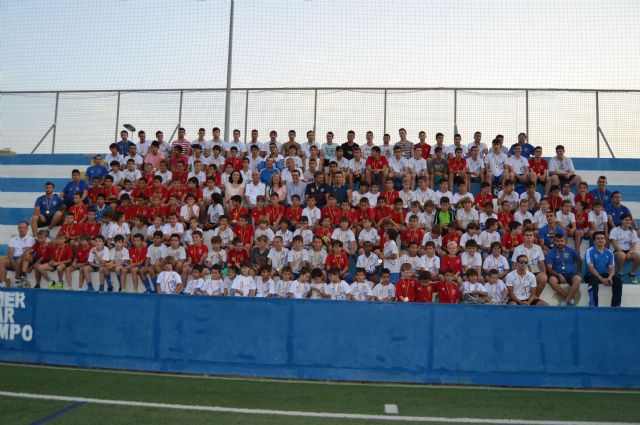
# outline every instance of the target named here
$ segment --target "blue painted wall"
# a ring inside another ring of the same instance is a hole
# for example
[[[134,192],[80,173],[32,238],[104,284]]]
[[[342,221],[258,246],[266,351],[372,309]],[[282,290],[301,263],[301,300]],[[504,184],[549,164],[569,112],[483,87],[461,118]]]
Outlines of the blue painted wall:
[[[637,359],[640,330],[640,309],[544,308],[522,308],[490,306],[395,304],[225,298],[198,298],[26,290],[5,290],[25,293],[25,308],[14,309],[14,324],[32,326],[34,332],[32,341],[24,341],[19,334],[12,340],[0,339],[0,360],[89,367],[287,378],[428,383],[580,387],[640,387],[640,363]]]

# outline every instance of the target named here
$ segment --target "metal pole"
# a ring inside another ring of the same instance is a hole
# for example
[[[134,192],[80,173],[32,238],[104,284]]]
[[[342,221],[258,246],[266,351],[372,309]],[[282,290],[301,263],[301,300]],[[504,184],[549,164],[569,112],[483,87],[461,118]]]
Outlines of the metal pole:
[[[54,120],[53,127],[52,142],[51,153],[54,154],[55,152],[56,130],[57,126],[58,109],[59,101],[59,92],[56,92],[55,105]]]
[[[316,133],[317,115],[317,105],[318,95],[318,91],[316,88],[314,91],[314,106],[313,125],[313,130],[314,134]]]
[[[596,119],[596,123],[597,143],[597,158],[600,158],[601,154],[600,153],[600,135],[599,114],[599,94],[597,90],[595,93]]]
[[[454,124],[454,135],[458,133],[457,124],[457,90],[454,90],[454,109],[453,114],[454,114],[453,118]]]
[[[181,90],[180,93],[179,103],[179,107],[178,126],[180,127],[182,124],[182,117],[183,99],[183,90]]]
[[[384,97],[383,116],[384,114],[383,123],[383,135],[387,133],[387,91],[385,88],[384,93]]]
[[[227,71],[226,96],[225,101],[225,115],[224,138],[225,141],[229,141],[230,112],[231,84],[232,60],[232,51],[233,33],[234,11],[234,0],[230,0],[230,16],[229,23],[228,46]]]
[[[119,90],[117,93],[117,107],[116,116],[115,135],[115,142],[119,141],[118,140],[119,119],[120,109],[120,103],[121,93]]]
[[[248,120],[248,115],[249,95],[249,90],[245,90],[245,103],[244,124],[244,143],[246,144],[247,140]]]
[[[526,122],[526,126],[525,130],[526,132],[527,142],[530,143],[529,128],[529,91],[525,89],[525,102]]]

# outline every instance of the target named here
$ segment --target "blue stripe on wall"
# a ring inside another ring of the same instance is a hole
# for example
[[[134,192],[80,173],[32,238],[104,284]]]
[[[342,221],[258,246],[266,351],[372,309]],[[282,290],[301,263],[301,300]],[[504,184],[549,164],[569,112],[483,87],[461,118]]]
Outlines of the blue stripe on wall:
[[[50,182],[54,183],[56,193],[58,193],[64,186],[67,183],[72,180],[69,178],[56,178],[52,179],[42,178],[0,178],[0,191],[5,192],[43,192],[44,194],[45,183],[50,181]]]
[[[72,165],[87,164],[88,167],[94,155],[90,154],[31,154],[20,154],[22,155],[0,156],[0,164],[5,165],[41,165],[45,164],[52,165]],[[106,147],[104,151],[108,151]]]
[[[29,221],[29,219],[33,213],[33,208],[0,208],[0,224],[4,225],[15,224],[17,225],[20,221]]]

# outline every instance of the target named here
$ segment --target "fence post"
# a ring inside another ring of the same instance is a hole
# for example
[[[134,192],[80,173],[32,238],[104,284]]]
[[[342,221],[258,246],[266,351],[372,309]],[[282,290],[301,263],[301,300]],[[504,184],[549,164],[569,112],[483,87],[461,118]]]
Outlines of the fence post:
[[[596,123],[597,145],[597,158],[600,158],[601,155],[600,150],[600,135],[599,114],[599,94],[597,90],[595,93],[596,119]]]
[[[313,129],[314,135],[316,134],[317,114],[317,105],[318,95],[318,91],[316,88],[314,91],[314,104],[313,123]]]
[[[384,92],[384,96],[383,115],[384,115],[383,120],[383,137],[387,132],[387,89],[385,89]]]
[[[57,127],[58,107],[59,103],[59,97],[60,93],[56,91],[55,105],[54,120],[53,127],[52,142],[51,153],[54,155],[55,151],[56,131]]]
[[[246,144],[247,140],[248,120],[248,115],[249,95],[249,90],[247,89],[245,93],[245,102],[244,123],[244,143]]]
[[[457,122],[457,89],[454,89],[454,109],[453,113],[454,129],[454,135],[458,133]]]
[[[529,90],[525,90],[525,112],[526,126],[525,130],[526,132],[527,142],[530,143],[529,126]]]
[[[181,126],[182,124],[182,118],[183,100],[183,90],[180,91],[179,103],[179,107],[178,126]]]
[[[225,113],[224,120],[225,124],[224,133],[224,141],[229,142],[229,131],[230,121],[231,83],[232,61],[233,32],[234,16],[234,0],[230,0],[230,5],[229,26],[228,41],[227,70],[226,94],[225,99]]]
[[[121,93],[119,90],[117,93],[117,107],[116,116],[115,133],[114,142],[118,142],[119,119],[120,109],[120,105]]]

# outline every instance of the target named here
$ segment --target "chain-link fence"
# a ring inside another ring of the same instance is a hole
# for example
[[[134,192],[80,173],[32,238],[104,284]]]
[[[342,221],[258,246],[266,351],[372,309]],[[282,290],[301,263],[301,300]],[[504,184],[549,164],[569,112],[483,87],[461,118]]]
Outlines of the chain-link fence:
[[[283,139],[289,129],[295,129],[302,140],[307,130],[315,130],[319,141],[327,131],[334,131],[337,141],[345,139],[347,130],[355,130],[357,142],[364,142],[364,131],[373,130],[376,143],[382,143],[382,135],[389,132],[393,141],[398,140],[397,131],[401,126],[407,129],[410,140],[417,140],[418,131],[425,130],[431,143],[437,131],[445,134],[445,144],[452,143],[454,132],[460,133],[465,143],[471,142],[474,131],[481,131],[485,142],[502,133],[508,143],[515,142],[518,132],[527,132],[531,144],[542,146],[546,155],[552,155],[554,145],[564,144],[570,157],[640,157],[640,91],[525,90],[459,89],[360,89],[301,88],[260,89],[231,89],[230,127],[241,131],[243,140],[248,140],[248,132],[257,128],[261,140],[267,140],[269,131],[276,130]],[[177,127],[186,127],[188,139],[196,139],[198,127],[206,127],[208,139],[215,125],[225,131],[225,89],[192,90],[49,92],[3,92],[0,97],[0,145],[11,148],[19,153],[84,153],[105,152],[111,142],[117,140],[124,124],[132,124],[137,129],[146,131],[148,139],[153,139],[155,131],[162,130],[166,139],[175,138]]]

